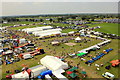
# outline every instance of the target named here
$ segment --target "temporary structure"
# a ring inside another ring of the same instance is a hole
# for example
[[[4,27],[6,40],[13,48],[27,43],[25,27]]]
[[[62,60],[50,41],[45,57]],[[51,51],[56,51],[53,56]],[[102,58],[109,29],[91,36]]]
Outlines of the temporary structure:
[[[52,29],[54,27],[48,26],[44,26],[42,27],[29,28],[23,29],[21,30],[24,31],[28,33],[31,33],[35,31],[41,31],[45,29]]]
[[[42,65],[47,67],[49,69],[53,71],[55,71],[61,69],[67,69],[68,68],[68,64],[63,62],[59,59],[53,56],[45,56],[45,57],[40,60],[40,61]]]
[[[32,71],[31,76],[31,77],[35,78],[42,72],[47,70],[47,68],[45,66],[39,65],[31,68],[28,68]],[[25,71],[24,73],[22,72],[12,75],[12,78],[13,80],[17,78],[25,78],[23,79],[29,78],[29,76],[27,72]]]
[[[20,43],[26,43],[27,41],[27,40],[23,38],[24,39],[20,39],[19,42]]]
[[[120,64],[120,60],[113,60],[109,62],[112,63],[112,66],[116,66]]]
[[[76,39],[75,37],[75,42],[80,42],[81,40],[80,36],[79,38],[78,36]]]
[[[14,52],[12,50],[8,50],[5,52],[3,52],[3,55],[12,54]]]
[[[54,34],[60,34],[62,32],[59,32],[63,30],[58,28],[56,29],[52,29],[41,31],[37,31],[32,33],[36,36],[44,36]]]
[[[54,41],[50,43],[53,45],[57,45],[61,44],[57,41]]]
[[[61,74],[62,73],[66,72],[62,69],[58,69],[58,70],[52,72],[54,76],[55,75],[59,80],[68,80],[66,77]]]
[[[72,32],[68,32],[68,34],[74,34],[74,31],[70,31]]]
[[[49,36],[55,34],[60,34],[62,32],[58,31],[54,32],[50,31],[52,32],[40,33],[42,34],[37,34],[37,36],[44,37],[45,36]]]
[[[82,53],[84,52],[77,54],[77,56],[82,56],[88,53]]]

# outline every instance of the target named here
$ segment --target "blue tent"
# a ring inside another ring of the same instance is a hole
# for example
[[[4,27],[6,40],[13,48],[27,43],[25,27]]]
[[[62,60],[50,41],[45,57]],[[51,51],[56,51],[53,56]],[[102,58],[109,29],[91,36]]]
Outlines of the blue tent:
[[[86,62],[91,63],[95,62],[93,61],[95,60],[89,60]]]

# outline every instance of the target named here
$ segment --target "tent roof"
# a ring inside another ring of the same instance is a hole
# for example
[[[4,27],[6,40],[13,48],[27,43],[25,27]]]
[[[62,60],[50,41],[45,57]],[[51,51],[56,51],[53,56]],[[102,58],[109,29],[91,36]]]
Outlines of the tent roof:
[[[59,59],[54,57],[55,56],[46,56],[40,60],[41,64],[45,66],[49,69],[53,71],[60,69],[68,68],[68,64],[63,62]]]
[[[68,76],[71,76],[73,78],[77,77],[78,75],[74,73],[73,73]]]
[[[81,56],[87,54],[85,53],[81,53],[77,54],[77,56]]]
[[[79,73],[86,74],[86,72],[84,71],[82,71]]]
[[[113,60],[109,62],[112,63],[112,66],[115,66],[120,64],[120,61],[118,60]]]
[[[80,39],[82,38],[78,37],[74,40],[82,40]]]
[[[72,74],[74,72],[70,71],[65,72],[68,74]]]

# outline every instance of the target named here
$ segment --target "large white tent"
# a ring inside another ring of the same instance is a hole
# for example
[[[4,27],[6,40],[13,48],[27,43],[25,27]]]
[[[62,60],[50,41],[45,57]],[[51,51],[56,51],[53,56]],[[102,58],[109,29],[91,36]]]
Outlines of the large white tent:
[[[32,72],[33,75],[30,77],[36,77],[42,72],[47,70],[47,68],[45,66],[39,65],[31,68],[29,68]],[[16,78],[23,78],[24,79],[29,78],[29,76],[27,72],[25,71],[26,72],[22,72],[12,75],[13,80],[15,79],[16,80]]]
[[[56,34],[60,34],[61,32],[60,31],[54,32],[50,31],[52,32],[46,33],[38,34],[36,35],[42,37],[51,35]]]
[[[21,30],[28,33],[31,33],[35,35],[36,36],[42,37],[47,36],[54,34],[60,34],[62,30],[62,29],[59,28],[55,29],[51,29],[54,27],[48,26],[44,26],[42,27],[29,28],[23,29]]]
[[[74,39],[77,41],[82,40],[80,39],[82,38],[78,37]]]
[[[48,29],[52,29],[54,27],[48,26],[44,26],[42,27],[29,28],[23,29],[21,30],[24,31],[28,33],[31,33],[35,31],[40,31]]]
[[[56,34],[60,34],[62,32],[59,32],[63,30],[59,29],[49,29],[51,30],[46,30],[37,32],[33,32],[34,35],[36,36],[40,36],[40,37],[49,35]]]
[[[40,31],[36,31],[32,33],[35,35],[40,34],[53,32],[62,31],[62,29],[58,28],[56,29],[52,29]]]
[[[63,62],[59,59],[53,56],[46,56],[40,60],[41,64],[51,70],[54,71],[61,69],[67,69],[68,68],[68,64]]]

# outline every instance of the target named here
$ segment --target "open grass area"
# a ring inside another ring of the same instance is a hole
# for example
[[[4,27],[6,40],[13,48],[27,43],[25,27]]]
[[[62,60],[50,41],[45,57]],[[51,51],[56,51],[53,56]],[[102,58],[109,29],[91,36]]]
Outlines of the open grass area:
[[[62,33],[67,33],[73,31],[78,31],[75,29],[64,29],[63,28]]]
[[[109,33],[113,34],[120,35],[120,33],[118,31],[118,24],[116,23],[102,23],[98,24],[94,24],[89,27],[93,27],[100,26],[102,27],[98,29],[95,29],[95,31],[104,32],[105,33]]]
[[[32,25],[28,26],[23,26],[15,27],[9,28],[15,30],[16,30],[28,28],[41,27],[46,25],[38,24],[38,25],[34,25],[30,26]]]
[[[49,43],[52,41],[56,39],[61,39],[71,37],[69,36],[65,37],[60,37],[52,38],[41,40],[36,40],[35,43],[36,46],[44,49],[46,53],[41,55],[38,55],[31,59],[26,60],[22,60],[18,62],[12,64],[4,65],[0,66],[1,68],[2,66],[2,76],[4,79],[6,75],[9,75],[5,72],[8,70],[12,71],[16,69],[21,70],[22,68],[21,64],[26,64],[30,67],[36,66],[40,60],[42,58],[47,55],[58,56],[63,56],[72,53],[76,53],[77,55],[77,51],[79,51],[83,49],[87,48],[98,43],[103,42],[102,40],[98,40],[91,38],[83,37],[79,37],[82,39],[84,38],[92,40],[89,43],[89,41],[86,43],[82,42],[80,43],[76,43],[76,45],[72,46],[64,45],[66,44],[62,43],[58,46],[53,46]],[[79,68],[80,67],[82,68],[77,70],[81,71],[83,68],[87,72],[88,78],[104,78],[101,75],[102,73],[109,72],[115,75],[115,78],[119,78],[117,77],[120,76],[120,74],[118,74],[119,68],[120,67],[110,67],[112,68],[109,70],[105,69],[105,67],[112,64],[108,63],[112,60],[118,59],[118,49],[119,51],[118,45],[118,41],[120,41],[116,39],[112,39],[111,43],[108,44],[102,47],[101,48],[101,49],[96,51],[92,51],[83,58],[87,60],[86,61],[91,59],[91,58],[87,56],[93,55],[91,56],[96,56],[96,54],[101,53],[106,49],[111,48],[114,50],[110,52],[104,56],[100,59],[96,61],[90,66],[89,67],[86,63],[85,65],[85,61],[81,61],[79,57],[75,58],[68,57],[64,60],[68,61],[72,61],[74,63],[71,63],[72,66],[76,66],[76,64],[80,62]],[[99,24],[94,24],[89,26],[92,27],[101,26],[101,28],[99,29],[95,29],[95,31],[97,31],[102,32],[115,34],[120,35],[118,32],[118,24],[110,23],[103,23]],[[40,26],[44,26],[42,25],[36,25],[32,26],[25,26],[9,28],[15,30],[22,29],[26,28]],[[100,67],[100,71],[97,71],[95,65],[96,64],[104,64],[104,66],[102,67]],[[78,31],[74,29],[65,29],[61,32],[63,33],[67,33],[71,31]],[[67,24],[57,23],[54,25],[63,27],[66,26],[70,26]],[[22,36],[26,35],[23,33],[17,32],[16,35],[19,34]],[[75,40],[69,40],[69,42],[74,43],[75,43]],[[33,35],[28,35],[33,39],[37,38],[32,36]],[[75,38],[78,36],[70,36]],[[29,40],[31,40],[30,38]],[[80,45],[81,43],[81,47]],[[10,74],[12,73],[8,73]]]
[[[2,65],[3,68],[4,66],[3,70],[2,74],[3,72],[3,76],[4,78],[7,74],[6,75],[5,71],[10,70],[11,71],[17,69],[21,70],[22,66],[20,65],[25,64],[29,65],[29,67],[31,67],[37,65],[38,65],[39,60],[46,55],[61,56],[63,52],[64,54],[64,55],[68,53],[73,53],[75,51],[76,52],[84,48],[86,48],[95,44],[99,42],[101,42],[101,40],[97,40],[91,39],[89,40],[94,40],[94,43],[89,43],[91,42],[86,43],[86,46],[84,47],[82,47],[78,45],[80,44],[84,46],[84,42],[80,43],[76,43],[78,44],[73,47],[68,46],[63,43],[64,44],[60,44],[60,46],[55,46],[49,45],[48,47],[49,42],[55,39],[54,38],[43,40],[38,40],[37,43],[37,45],[41,44],[41,46],[37,46],[44,49],[46,53],[47,54],[35,56],[35,58],[27,60],[22,60],[19,62],[17,62],[13,64],[6,65]],[[69,42],[74,42],[74,40],[70,40]],[[61,37],[58,39],[64,38],[66,37]],[[55,51],[55,55],[54,53]],[[46,42],[43,42],[44,41]],[[62,48],[63,47],[65,48]],[[36,58],[38,59],[35,59]]]
[[[53,25],[58,26],[64,27],[67,26],[76,26],[74,24],[70,24],[58,23],[53,23]]]
[[[9,74],[6,74],[5,71],[8,70],[12,71],[16,69],[21,70],[22,68],[21,64],[26,64],[30,66],[28,67],[34,67],[32,66],[38,65],[39,60],[46,55],[60,56],[64,55],[71,53],[75,53],[73,52],[77,53],[77,51],[78,51],[91,46],[103,41],[99,40],[98,40],[90,38],[86,38],[86,39],[90,39],[91,41],[92,42],[83,43],[85,42],[77,43],[78,44],[74,46],[70,46],[63,44],[65,43],[62,43],[58,46],[53,46],[50,44],[49,43],[55,39],[60,39],[65,38],[67,37],[56,37],[58,38],[53,38],[42,40],[37,40],[36,42],[37,46],[44,49],[46,53],[46,54],[35,56],[35,58],[27,60],[22,60],[19,62],[17,62],[13,64],[6,65],[2,65],[3,69],[2,74],[3,72],[2,76],[4,77]],[[84,61],[80,61],[80,59],[78,58],[73,58],[69,57],[64,60],[68,61],[72,61],[74,62],[70,65],[76,66],[75,65],[80,62],[80,65],[79,66],[83,69],[85,69],[88,75],[88,78],[102,78],[101,74],[107,71],[113,73],[117,79],[118,76],[117,71],[118,73],[118,68],[114,68],[112,67],[109,71],[105,69],[105,65],[106,66],[110,64],[109,61],[113,60],[111,59],[117,59],[115,58],[118,54],[118,45],[114,45],[114,44],[118,44],[118,40],[111,40],[113,41],[109,44],[105,46],[101,47],[101,49],[96,51],[97,52],[93,51],[91,52],[87,55],[91,55],[95,56],[98,52],[102,53],[104,49],[113,48],[114,50],[109,53],[99,60],[95,62],[90,66],[87,66]],[[102,67],[100,67],[100,71],[97,71],[95,66],[94,65],[95,63],[100,64],[104,64],[104,66]],[[91,59],[90,58],[86,56],[87,57],[83,57],[87,60]],[[74,43],[74,40],[73,40],[68,41]],[[20,34],[23,35],[23,33]],[[75,39],[77,37],[76,35]],[[85,37],[80,37],[83,38]],[[81,70],[80,68],[79,71]],[[81,43],[81,47],[80,45]],[[46,42],[43,42],[44,41]]]

